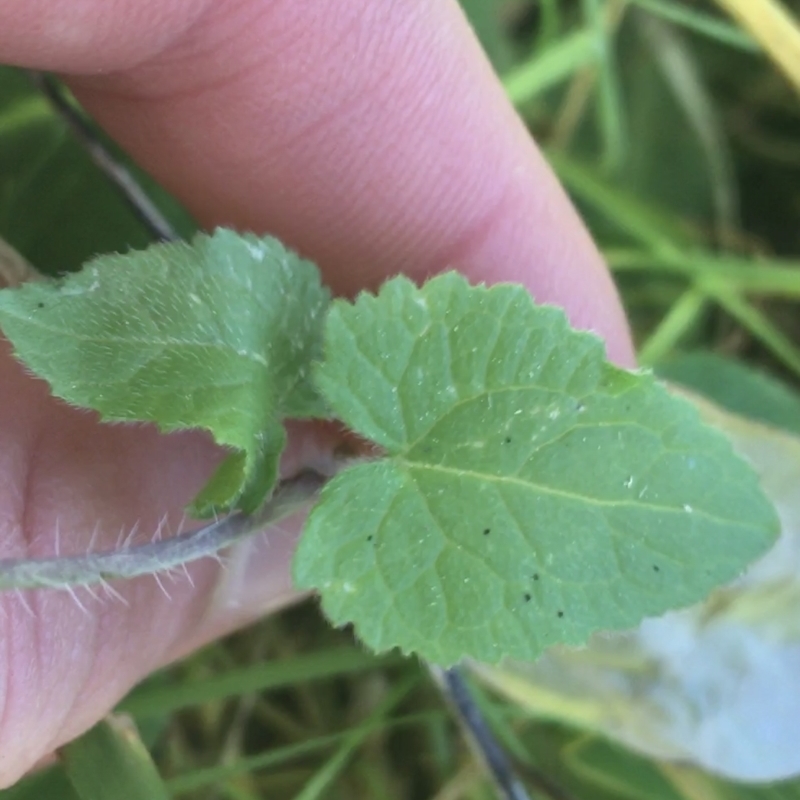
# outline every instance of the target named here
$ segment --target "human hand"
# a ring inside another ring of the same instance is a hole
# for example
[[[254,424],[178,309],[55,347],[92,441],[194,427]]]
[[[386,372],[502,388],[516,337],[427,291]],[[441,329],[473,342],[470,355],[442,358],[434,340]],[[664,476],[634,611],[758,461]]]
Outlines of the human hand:
[[[516,280],[528,286],[537,299],[565,306],[573,324],[600,332],[614,361],[630,365],[634,361],[624,318],[605,267],[570,204],[508,103],[454,0],[397,3],[173,0],[6,0],[0,3],[0,61],[62,72],[85,107],[139,162],[182,200],[203,224],[271,232],[319,263],[334,291],[350,293],[401,272],[419,279],[445,268],[459,269],[475,281]],[[294,540],[287,525],[239,546],[228,571],[209,561],[192,565],[189,579],[170,584],[168,599],[148,577],[115,586],[128,603],[88,601],[85,612],[64,593],[48,591],[0,595],[0,785],[10,785],[43,756],[92,725],[137,681],[159,666],[292,600],[289,565]],[[82,552],[96,530],[95,546],[114,547],[122,530],[154,531],[165,513],[174,522],[219,461],[221,453],[203,434],[160,435],[152,428],[111,427],[51,399],[45,386],[25,374],[4,345],[0,354],[0,539],[3,557],[52,554],[58,529],[61,551]],[[332,443],[308,427],[295,427],[285,471],[318,458]]]

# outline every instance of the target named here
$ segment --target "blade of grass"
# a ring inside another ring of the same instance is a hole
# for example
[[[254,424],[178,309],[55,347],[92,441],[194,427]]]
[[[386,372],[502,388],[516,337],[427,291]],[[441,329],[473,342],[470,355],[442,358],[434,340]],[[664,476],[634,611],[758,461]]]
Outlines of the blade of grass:
[[[589,66],[578,71],[572,79],[561,100],[559,110],[555,113],[551,133],[549,137],[549,147],[556,151],[568,151],[591,98],[596,78],[596,72]]]
[[[37,96],[27,96],[2,109],[0,116],[0,137],[16,134],[32,125],[47,124],[53,122],[54,116],[49,105],[43,97]]]
[[[370,735],[371,730],[366,727],[352,733],[344,739],[337,750],[331,757],[314,775],[299,793],[295,796],[295,800],[319,800],[325,793],[328,788],[338,777],[344,769],[356,751]],[[417,684],[420,676],[415,675],[393,687],[381,703],[375,708],[366,721],[367,727],[371,722],[375,727],[404,699]]]
[[[800,351],[789,338],[772,323],[762,312],[735,293],[720,287],[715,291],[711,290],[716,301],[732,316],[740,322],[753,336],[759,340],[797,376],[800,377]]]
[[[254,756],[240,758],[233,762],[216,766],[194,770],[167,780],[166,785],[172,797],[192,793],[210,786],[221,784],[243,774],[278,766],[297,758],[331,748],[350,732],[345,732],[322,736],[271,750]]]
[[[150,756],[133,726],[117,717],[110,717],[61,749],[59,755],[69,779],[81,800],[168,800],[169,794]]]
[[[688,254],[695,271],[702,275],[712,276],[721,283],[729,287],[734,287],[742,292],[758,294],[764,296],[774,296],[786,298],[800,298],[800,261],[783,261],[775,259],[757,259],[749,260],[726,257],[715,258],[712,254]]]
[[[136,717],[144,717],[165,714],[207,702],[247,693],[294,685],[304,682],[328,679],[343,674],[349,674],[368,669],[384,668],[401,661],[399,656],[377,657],[353,648],[343,648],[318,652],[283,661],[253,665],[228,671],[221,675],[199,682],[189,682],[173,686],[160,686],[135,690],[120,704],[119,709]]]
[[[603,2],[599,0],[582,0],[583,16],[587,27],[595,32],[599,48],[599,56],[597,66],[597,114],[603,149],[602,165],[604,169],[613,172],[620,168],[623,162],[626,146],[626,140],[622,94],[616,60],[615,33],[625,9],[625,3],[614,0]]]
[[[53,800],[80,800],[68,779],[61,765],[57,764],[30,773],[16,783],[6,788],[0,790],[0,800]]]
[[[685,800],[728,800],[726,791],[721,791],[717,781],[713,777],[690,765],[682,765],[665,762],[656,762],[657,768],[663,776],[674,788],[677,794]]]
[[[558,40],[562,28],[563,20],[563,13],[560,0],[539,0],[539,17],[536,38],[536,45],[544,47]]]
[[[220,789],[221,795],[227,799],[225,800],[261,800],[258,796],[248,789],[240,787],[234,784],[228,784]]]
[[[274,749],[255,755],[242,757],[231,763],[189,771],[166,781],[167,788],[173,797],[197,791],[233,779],[240,775],[279,766],[298,758],[332,747],[355,734],[368,735],[378,730],[424,724],[445,719],[445,711],[429,711],[409,715],[389,720],[380,719],[331,734],[321,736],[298,743]]]
[[[800,29],[784,6],[777,0],[716,0],[717,4],[727,12],[760,43],[770,58],[798,91],[800,91]]]
[[[686,291],[670,309],[650,336],[643,344],[639,350],[637,356],[638,362],[644,366],[650,366],[660,361],[672,352],[684,335],[695,325],[707,306],[707,298],[704,292],[694,286]]]
[[[477,788],[485,781],[485,774],[475,762],[463,766],[456,774],[451,776],[430,800],[465,800],[476,796],[482,797]]]
[[[619,190],[589,167],[561,152],[547,150],[548,159],[560,178],[576,198],[589,206],[625,234],[654,251],[661,254],[679,252],[680,246],[691,244],[693,240],[684,226],[677,224],[665,214],[660,213],[638,198]]]
[[[595,61],[600,53],[595,32],[590,30],[579,30],[564,37],[556,43],[535,54],[527,61],[507,73],[503,78],[503,84],[510,100],[516,107],[530,101],[545,91],[567,79],[580,68]]]
[[[688,800],[684,796],[677,793],[658,769],[656,763],[612,742],[594,734],[576,732],[574,739],[563,746],[561,756],[564,762],[574,774],[587,784],[597,787],[604,797],[608,796],[622,800]]]
[[[749,52],[759,52],[760,48],[757,42],[748,34],[737,27],[681,3],[668,0],[627,0],[632,4],[637,6],[651,14],[657,16],[725,45]]]
[[[692,279],[712,279],[739,292],[787,298],[800,298],[800,260],[755,258],[749,259],[736,256],[720,255],[703,250],[679,251],[667,254],[633,250],[612,249],[603,251],[605,258],[612,270],[620,272],[653,270],[683,275]]]
[[[561,101],[559,109],[555,116],[549,141],[552,149],[563,151],[568,150],[577,131],[595,89],[599,74],[603,71],[603,63],[616,56],[608,42],[610,35],[606,32],[616,29],[627,6],[622,2],[616,2],[607,6],[605,14],[596,13],[596,30],[604,54],[599,67],[589,65],[575,73]],[[622,123],[622,103],[617,104],[619,131],[613,131],[615,120],[605,123],[602,118],[603,114],[608,112],[613,103],[604,102],[604,94],[602,80],[599,93],[598,113],[602,134],[605,124],[608,130],[607,137],[608,141],[620,143],[615,133],[624,134],[624,127]],[[608,157],[609,149],[606,145],[605,169],[614,169],[621,161],[621,147],[618,159]],[[613,78],[616,84],[618,76],[614,70]],[[616,91],[619,98],[621,91],[618,87],[611,92]],[[587,3],[591,2],[596,6],[595,0],[583,0]]]
[[[718,241],[724,245],[730,237],[730,232],[739,228],[739,199],[730,150],[727,139],[719,119],[715,105],[705,84],[694,54],[681,37],[669,26],[654,18],[640,18],[640,28],[666,83],[685,117],[701,148],[708,171],[708,178],[711,185],[714,212]]]

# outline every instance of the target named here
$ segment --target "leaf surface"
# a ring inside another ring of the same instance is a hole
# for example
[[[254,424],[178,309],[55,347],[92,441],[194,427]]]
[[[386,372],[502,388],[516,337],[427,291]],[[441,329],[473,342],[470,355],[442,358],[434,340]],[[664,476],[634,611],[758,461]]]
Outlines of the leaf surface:
[[[732,413],[702,397],[679,390],[697,407],[702,418],[724,432],[734,447],[760,475],[762,487],[778,511],[783,531],[773,547],[736,581],[711,593],[703,602],[687,609],[644,621],[635,630],[592,637],[584,649],[554,648],[534,664],[508,662],[498,667],[471,664],[473,670],[497,692],[539,718],[557,719],[559,723],[592,730],[652,758],[694,766],[738,782],[778,781],[800,774],[800,685],[797,680],[800,620],[800,437]]]
[[[193,428],[209,429],[217,442],[234,449],[195,501],[191,513],[201,517],[236,506],[249,512],[259,506],[275,485],[279,457],[286,440],[281,418],[325,416],[326,411],[311,383],[309,366],[320,350],[323,318],[330,299],[314,266],[283,248],[276,240],[218,230],[213,236],[197,235],[191,243],[171,243],[124,255],[100,256],[78,273],[54,282],[30,284],[0,293],[0,326],[27,367],[49,382],[55,394],[72,404],[96,410],[107,421],[152,421],[165,431]]]
[[[386,283],[377,297],[362,293],[354,304],[336,300],[326,323],[324,359],[316,374],[318,386],[338,417],[384,449],[387,457],[353,467],[334,478],[311,513],[295,559],[295,578],[301,587],[320,589],[324,608],[335,624],[353,622],[364,643],[379,651],[398,646],[442,665],[467,656],[493,663],[506,656],[533,660],[553,643],[581,644],[594,629],[626,629],[645,617],[698,601],[717,585],[735,577],[776,538],[778,521],[752,470],[734,454],[725,437],[702,424],[691,404],[673,397],[648,374],[635,374],[608,365],[599,339],[570,329],[560,309],[534,305],[522,286],[470,287],[461,277],[447,273],[418,288],[402,277]]]

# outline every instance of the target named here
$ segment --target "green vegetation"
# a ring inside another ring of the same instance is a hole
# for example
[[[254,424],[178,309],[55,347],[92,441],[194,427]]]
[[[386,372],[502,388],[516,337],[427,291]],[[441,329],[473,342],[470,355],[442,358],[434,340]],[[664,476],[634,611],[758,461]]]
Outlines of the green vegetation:
[[[800,377],[800,269],[796,257],[800,227],[800,109],[796,96],[751,37],[723,18],[711,4],[680,0],[465,2],[513,100],[584,214],[616,275],[633,326],[641,362],[744,414],[797,433]],[[254,798],[466,798],[480,800],[494,795],[426,675],[415,661],[365,655],[354,647],[348,632],[331,630],[310,602],[220,643],[144,683],[121,705],[137,722],[142,741],[116,723],[99,729],[65,749],[64,765],[27,779],[0,798],[95,799],[85,764],[104,759],[132,781],[125,797]],[[145,247],[149,237],[21,76],[7,69],[0,78],[0,233],[43,271],[75,269],[96,252]],[[534,717],[523,708],[475,686],[482,708],[531,789],[542,797],[617,798],[800,798],[800,781],[748,788],[688,768],[647,760],[595,736]],[[250,473],[240,458],[209,505],[224,505],[250,488]],[[169,218],[185,236],[193,224],[162,191],[147,184]],[[272,452],[253,455],[252,438],[233,441],[262,468]],[[149,750],[166,785],[153,788],[154,773]],[[291,416],[294,400],[275,413]]]

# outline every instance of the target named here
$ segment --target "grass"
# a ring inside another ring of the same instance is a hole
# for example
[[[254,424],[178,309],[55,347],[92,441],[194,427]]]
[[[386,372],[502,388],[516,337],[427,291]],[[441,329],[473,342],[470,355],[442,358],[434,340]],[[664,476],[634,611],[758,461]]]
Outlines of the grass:
[[[786,398],[800,387],[800,115],[797,69],[800,35],[773,0],[573,0],[463,0],[508,92],[584,215],[613,270],[631,320],[641,362],[657,369],[690,353],[713,353],[784,381]],[[416,662],[362,654],[346,632],[331,631],[310,601],[232,637],[145,682],[120,707],[133,717],[172,798],[333,800],[487,800],[495,796],[428,677]],[[20,75],[7,70],[0,77],[0,232],[43,269],[78,265],[92,252],[145,244],[149,235],[99,176]],[[800,798],[800,784],[791,782],[764,788],[739,787],[698,772],[648,761],[591,735],[535,719],[490,694],[480,694],[481,705],[536,798]],[[75,798],[63,775],[53,770],[0,794],[0,798]],[[164,211],[182,231],[191,223],[157,187],[148,186]],[[700,370],[692,380],[701,391],[709,372]]]

